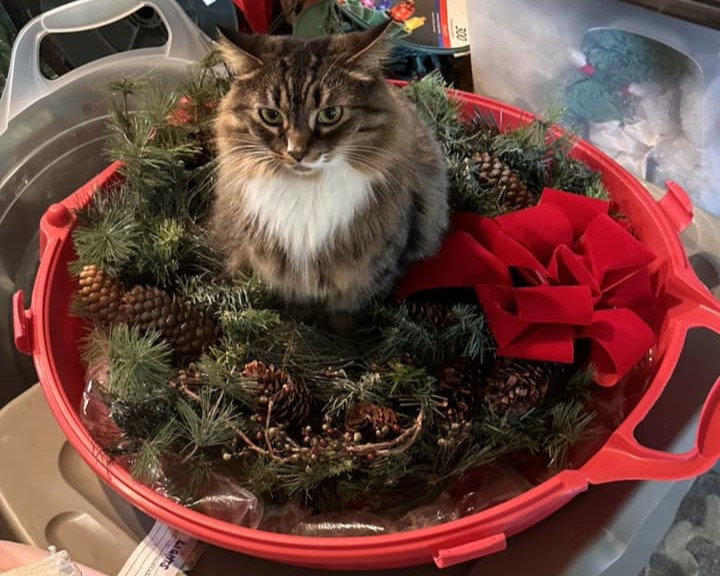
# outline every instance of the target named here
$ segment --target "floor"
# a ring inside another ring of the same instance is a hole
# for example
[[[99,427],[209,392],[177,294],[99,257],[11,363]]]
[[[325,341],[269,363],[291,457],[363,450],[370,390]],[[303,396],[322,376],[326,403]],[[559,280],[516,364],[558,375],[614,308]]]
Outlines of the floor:
[[[697,479],[679,509],[674,524],[650,560],[649,565],[642,571],[641,576],[715,576],[720,574],[720,472],[711,472]]]

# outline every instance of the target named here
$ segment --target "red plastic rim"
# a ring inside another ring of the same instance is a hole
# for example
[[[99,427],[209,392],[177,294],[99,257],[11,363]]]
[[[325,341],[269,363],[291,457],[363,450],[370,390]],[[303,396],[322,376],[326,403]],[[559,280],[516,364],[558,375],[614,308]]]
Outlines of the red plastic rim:
[[[88,184],[49,210],[41,223],[41,259],[29,311],[22,311],[22,298],[16,298],[16,338],[33,355],[41,386],[52,412],[69,441],[96,474],[127,501],[150,516],[196,538],[229,549],[285,563],[325,569],[375,569],[399,567],[434,562],[441,567],[480,557],[504,548],[506,539],[547,517],[593,483],[638,479],[674,480],[691,477],[708,470],[720,456],[720,447],[706,439],[720,434],[720,387],[717,381],[704,407],[694,449],[682,456],[648,450],[636,443],[632,432],[658,399],[671,375],[682,350],[688,328],[701,325],[720,332],[720,308],[691,270],[677,234],[690,218],[681,188],[676,188],[673,196],[656,203],[642,185],[612,160],[586,143],[578,142],[572,154],[603,174],[604,182],[616,202],[632,222],[639,238],[659,255],[652,269],[657,283],[676,303],[667,309],[656,354],[655,377],[637,405],[600,451],[578,470],[566,470],[514,499],[472,516],[431,528],[384,536],[345,538],[316,538],[280,535],[239,527],[213,519],[169,501],[152,490],[132,480],[125,470],[110,461],[91,438],[77,414],[84,380],[76,343],[80,323],[68,315],[71,286],[66,265],[73,257],[70,233],[75,220],[70,211],[86,204],[94,191],[117,177],[117,164],[111,165]],[[504,130],[532,120],[529,113],[473,95],[456,93],[468,107],[491,113]]]

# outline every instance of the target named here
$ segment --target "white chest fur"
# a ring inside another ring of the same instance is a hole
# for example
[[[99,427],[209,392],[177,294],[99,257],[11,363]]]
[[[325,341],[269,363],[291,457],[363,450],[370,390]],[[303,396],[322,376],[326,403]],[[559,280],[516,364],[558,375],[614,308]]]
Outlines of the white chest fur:
[[[349,227],[358,211],[365,206],[371,196],[371,183],[367,176],[356,170],[343,160],[337,160],[330,163],[316,176],[289,175],[255,178],[246,182],[244,192],[245,207],[249,214],[265,232],[284,246],[295,263],[304,264],[329,244],[336,235]]]

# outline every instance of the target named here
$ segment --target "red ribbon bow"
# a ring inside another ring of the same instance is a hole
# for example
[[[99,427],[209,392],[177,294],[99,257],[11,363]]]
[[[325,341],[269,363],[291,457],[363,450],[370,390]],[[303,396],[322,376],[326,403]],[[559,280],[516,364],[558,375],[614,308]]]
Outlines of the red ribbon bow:
[[[596,368],[596,382],[611,387],[643,357],[655,342],[655,334],[650,325],[654,298],[648,266],[656,256],[607,214],[610,203],[552,189],[545,189],[538,205],[492,219],[469,213],[454,214],[452,229],[437,256],[413,265],[396,289],[400,300],[423,290],[456,287],[472,287],[483,310],[500,356],[573,363],[576,339],[590,340],[590,361]]]

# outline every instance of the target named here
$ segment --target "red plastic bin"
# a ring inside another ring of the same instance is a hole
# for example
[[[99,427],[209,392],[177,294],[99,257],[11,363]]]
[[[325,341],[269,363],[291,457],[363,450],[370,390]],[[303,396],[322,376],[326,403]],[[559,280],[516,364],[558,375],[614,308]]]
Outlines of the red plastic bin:
[[[41,220],[40,262],[29,310],[23,308],[23,293],[14,295],[15,344],[21,352],[32,354],[44,395],[65,436],[89,466],[108,486],[141,511],[193,537],[225,548],[284,563],[324,569],[386,569],[433,562],[441,568],[504,550],[507,538],[546,518],[591,485],[624,480],[679,480],[694,477],[710,469],[720,457],[720,379],[716,381],[703,406],[693,448],[685,454],[673,454],[642,447],[632,433],[660,397],[678,361],[689,328],[704,327],[720,333],[720,306],[692,271],[677,234],[692,221],[692,204],[679,186],[669,182],[667,194],[657,203],[639,182],[609,158],[585,142],[577,142],[572,154],[602,173],[604,183],[621,210],[629,217],[639,238],[659,256],[651,268],[654,280],[666,297],[657,303],[665,313],[654,358],[654,378],[635,407],[597,453],[577,470],[564,470],[536,487],[504,503],[474,515],[436,527],[390,535],[346,538],[318,538],[281,535],[235,526],[182,507],[133,480],[123,468],[111,461],[92,440],[77,414],[84,385],[84,371],[76,344],[81,324],[67,312],[73,289],[66,265],[74,256],[70,233],[75,223],[71,210],[85,205],[95,191],[117,178],[117,162],[59,204],[52,205]],[[532,120],[532,116],[515,108],[469,94],[457,93],[467,106],[491,113],[504,130]]]

